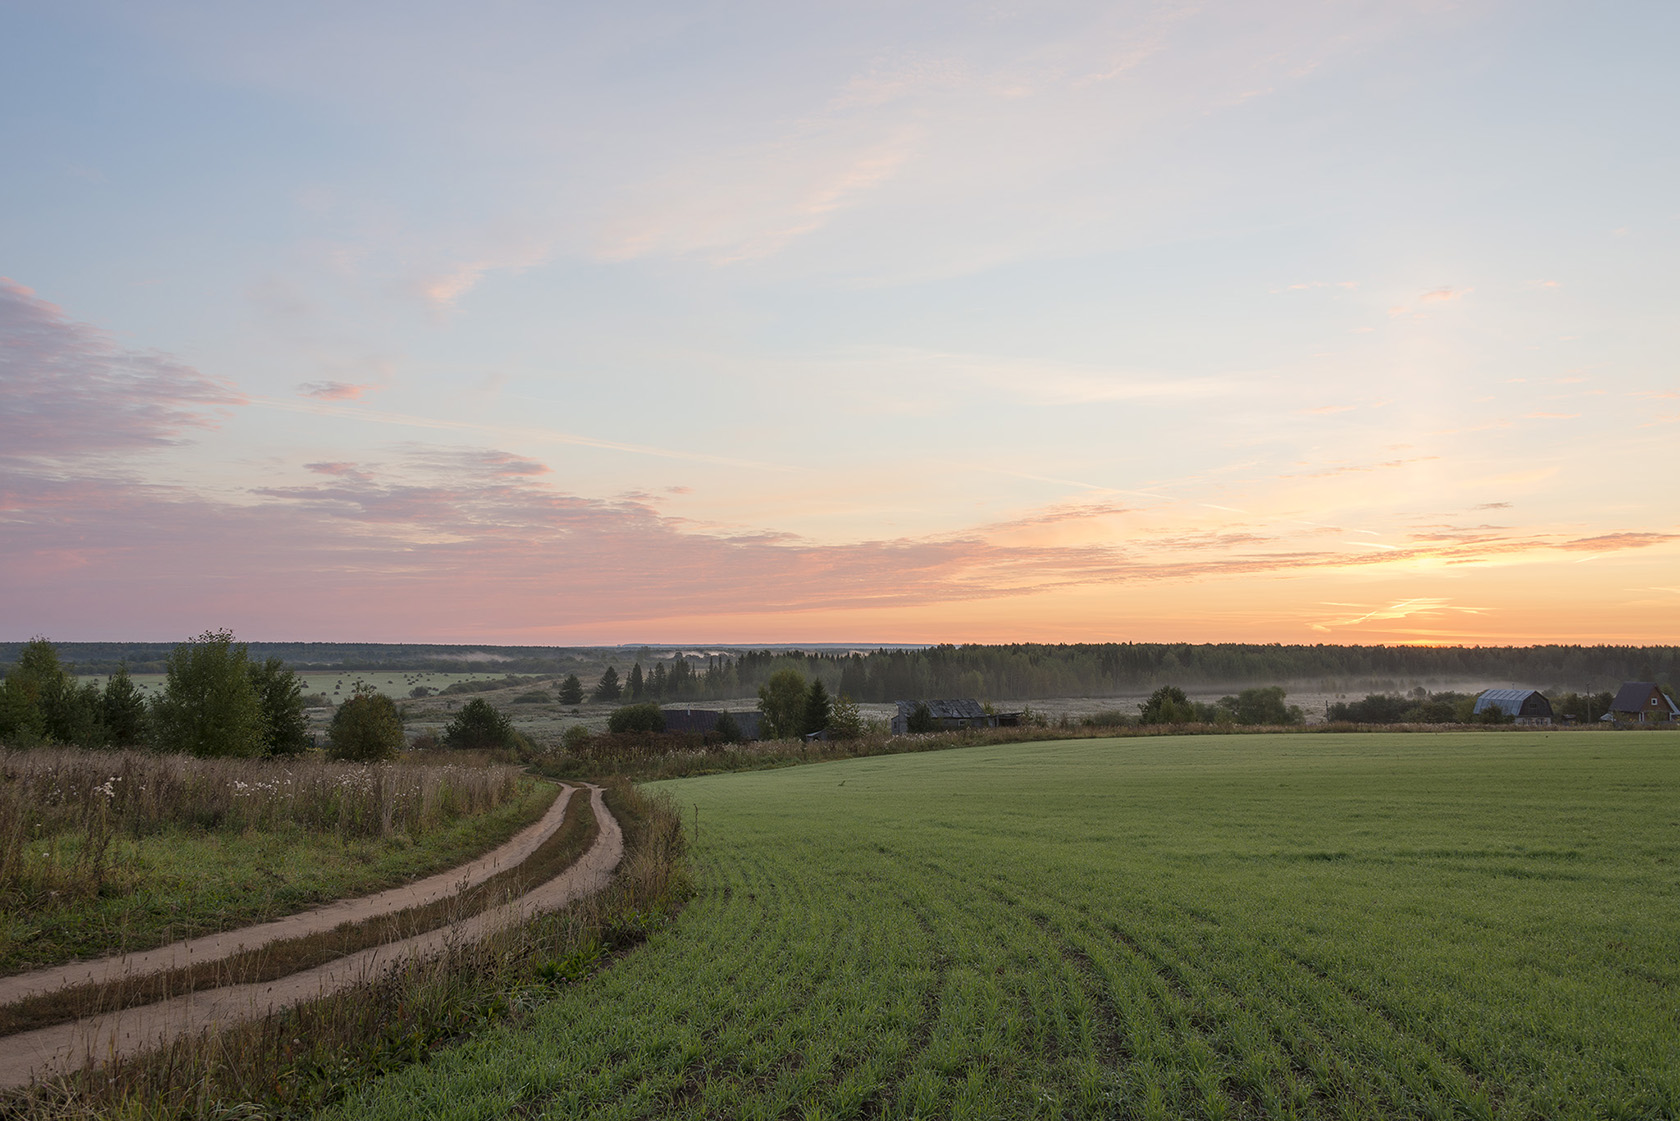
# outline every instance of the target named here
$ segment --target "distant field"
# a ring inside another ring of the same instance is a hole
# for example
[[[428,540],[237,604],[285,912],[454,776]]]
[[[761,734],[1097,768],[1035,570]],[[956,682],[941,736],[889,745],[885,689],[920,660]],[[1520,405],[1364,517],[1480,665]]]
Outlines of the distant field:
[[[1564,732],[1502,735],[1325,735],[1140,739],[994,746],[663,783],[700,829],[694,861],[699,893],[677,922],[599,977],[560,992],[516,1029],[499,1029],[369,1085],[342,1107],[343,1116],[752,1117],[1675,1117],[1680,1098],[1680,738]]]
[[[305,694],[321,693],[331,699],[341,700],[350,693],[355,683],[359,680],[394,698],[406,698],[415,687],[424,686],[439,690],[457,682],[472,681],[501,680],[504,675],[500,672],[468,673],[436,673],[421,671],[361,671],[325,672],[312,671],[297,673]],[[161,691],[166,680],[165,674],[134,674],[131,679],[142,689],[150,693]],[[105,675],[80,675],[79,680],[101,684],[106,680]]]

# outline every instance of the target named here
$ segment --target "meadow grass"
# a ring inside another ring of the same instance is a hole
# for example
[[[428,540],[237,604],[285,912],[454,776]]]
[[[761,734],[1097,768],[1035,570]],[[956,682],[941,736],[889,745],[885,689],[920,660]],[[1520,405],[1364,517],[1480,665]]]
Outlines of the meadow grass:
[[[127,950],[131,951],[272,918],[335,899],[377,891],[459,864],[502,842],[541,816],[556,793],[552,786],[520,777],[517,768],[338,764],[315,761],[207,760],[129,752],[40,750],[0,754],[0,974]]]
[[[481,1033],[421,1065],[371,1081],[340,1106],[341,1117],[574,1117],[1675,1118],[1680,1100],[1680,743],[1669,737],[1528,731],[1501,735],[1276,735],[1061,741],[876,758],[660,783],[697,833],[691,852],[696,894],[679,918],[610,970],[533,1008],[521,1023]]]

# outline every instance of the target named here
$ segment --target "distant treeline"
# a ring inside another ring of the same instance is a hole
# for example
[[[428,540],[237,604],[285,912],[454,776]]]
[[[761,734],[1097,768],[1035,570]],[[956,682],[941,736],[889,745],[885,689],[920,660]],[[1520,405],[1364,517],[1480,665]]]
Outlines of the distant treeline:
[[[920,697],[971,697],[997,700],[1144,693],[1168,683],[1191,689],[1273,684],[1322,688],[1402,689],[1418,683],[1484,682],[1597,692],[1630,680],[1680,682],[1680,646],[1608,646],[1450,647],[1151,643],[966,645],[868,651],[762,649],[680,654],[669,648],[569,648],[253,642],[248,645],[252,659],[278,657],[295,669],[475,671],[559,675],[612,664],[624,680],[639,663],[649,683],[661,668],[659,700],[720,699],[752,695],[777,669],[792,668],[823,680],[830,692],[873,703]],[[59,643],[60,655],[82,673],[109,673],[125,659],[130,673],[159,672],[172,644]],[[0,644],[0,664],[15,659],[22,643]]]

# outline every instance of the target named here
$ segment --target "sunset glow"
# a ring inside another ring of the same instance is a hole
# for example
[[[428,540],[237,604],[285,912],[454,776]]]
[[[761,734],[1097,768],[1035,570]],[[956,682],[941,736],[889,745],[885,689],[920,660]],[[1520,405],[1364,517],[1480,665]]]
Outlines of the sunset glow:
[[[1240,641],[1371,643],[1673,643],[1680,609],[1680,278],[1680,203],[1673,129],[1680,8],[1408,2],[877,9],[767,5],[586,9],[515,3],[410,14],[406,5],[24,4],[0,12],[0,639],[172,639],[223,626],[248,639],[588,644],[649,642]]]

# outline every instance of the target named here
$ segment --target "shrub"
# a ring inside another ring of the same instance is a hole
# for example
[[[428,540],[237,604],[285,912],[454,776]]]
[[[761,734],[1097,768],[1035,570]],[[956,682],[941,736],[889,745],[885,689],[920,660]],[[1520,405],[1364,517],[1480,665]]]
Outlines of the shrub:
[[[661,733],[665,731],[665,721],[663,713],[656,703],[645,702],[625,706],[615,709],[609,718],[609,731],[614,733],[631,732],[648,732]]]
[[[485,699],[475,698],[462,707],[450,720],[443,733],[443,740],[449,747],[459,750],[468,750],[510,747],[514,742],[513,730],[509,720]]]
[[[338,709],[329,728],[327,754],[331,759],[356,762],[375,762],[391,757],[404,747],[404,737],[400,715],[393,700],[358,680],[353,687],[352,695]]]
[[[1196,720],[1199,716],[1195,705],[1189,701],[1183,690],[1177,686],[1165,685],[1157,689],[1146,702],[1140,704],[1140,722],[1147,725],[1188,723]]]

